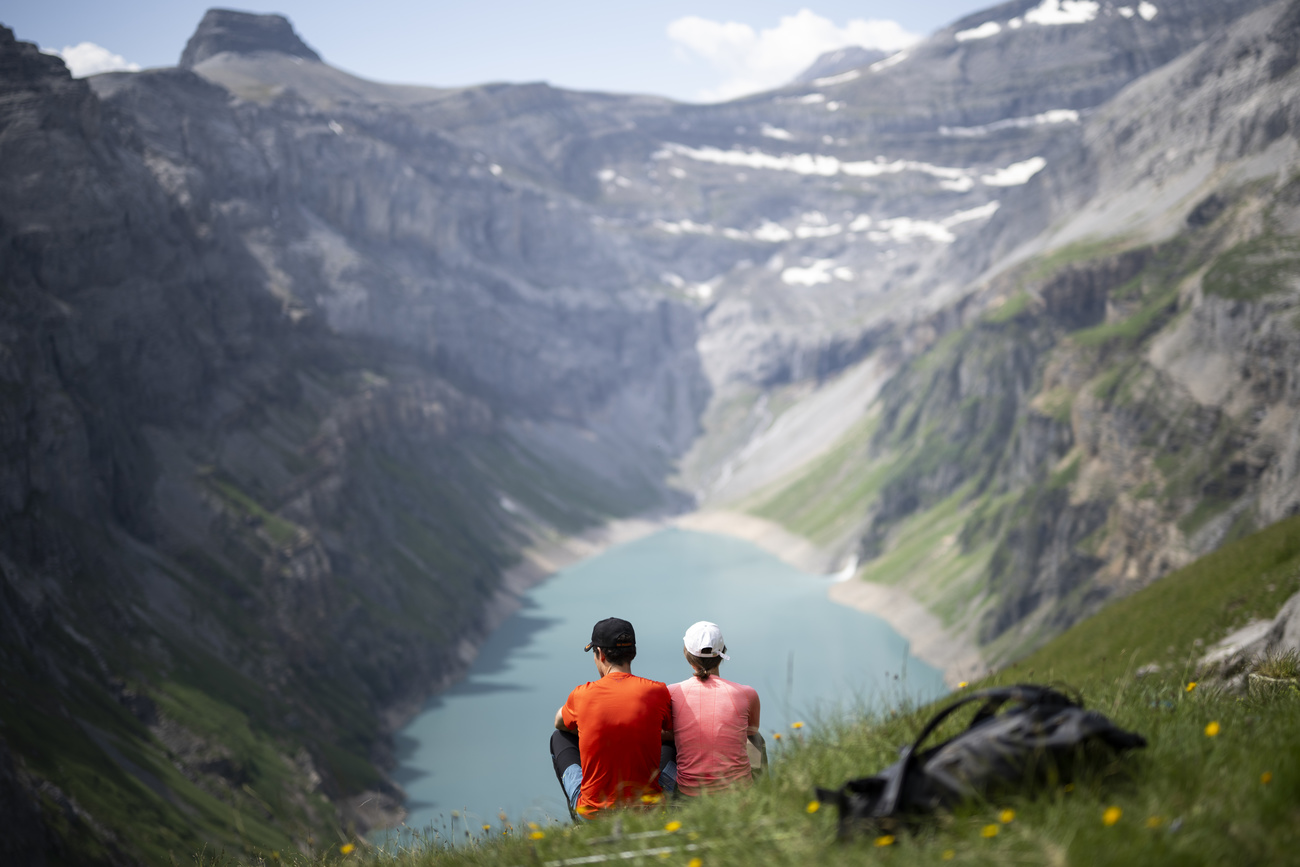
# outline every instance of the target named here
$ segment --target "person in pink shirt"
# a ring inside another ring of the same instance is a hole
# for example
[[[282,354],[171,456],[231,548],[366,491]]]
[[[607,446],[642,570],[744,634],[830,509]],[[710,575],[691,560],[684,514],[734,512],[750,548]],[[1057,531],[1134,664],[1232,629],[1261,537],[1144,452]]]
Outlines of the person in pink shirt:
[[[712,622],[700,621],[690,627],[684,635],[684,654],[695,676],[668,686],[672,702],[673,738],[676,749],[676,788],[679,793],[691,796],[751,782],[754,770],[751,760],[751,743],[755,755],[766,759],[760,728],[760,701],[755,688],[723,679],[717,674],[721,661],[729,658],[720,628]]]

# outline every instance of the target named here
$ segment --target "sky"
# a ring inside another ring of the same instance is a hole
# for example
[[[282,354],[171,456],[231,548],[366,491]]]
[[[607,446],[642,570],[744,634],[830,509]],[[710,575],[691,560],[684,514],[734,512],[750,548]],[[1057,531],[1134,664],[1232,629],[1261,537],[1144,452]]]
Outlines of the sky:
[[[362,3],[341,0],[266,0],[270,5],[249,8],[233,3],[229,8],[286,14],[301,37],[332,65],[373,80],[449,87],[494,82],[546,82],[568,89],[654,94],[692,102],[712,102],[782,85],[803,70],[821,53],[855,43],[892,52],[968,14],[995,4],[996,0],[788,0],[657,0],[654,4],[614,0],[372,0]],[[16,37],[62,55],[75,74],[173,65],[212,0],[0,0],[0,22],[14,30]]]

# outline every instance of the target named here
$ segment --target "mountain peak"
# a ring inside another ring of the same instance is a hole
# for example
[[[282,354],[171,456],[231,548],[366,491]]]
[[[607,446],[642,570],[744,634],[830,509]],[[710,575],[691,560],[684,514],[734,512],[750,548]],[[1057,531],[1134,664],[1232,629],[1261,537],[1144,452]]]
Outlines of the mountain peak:
[[[264,51],[275,52],[319,62],[321,57],[297,35],[288,19],[277,14],[255,14],[233,10],[214,8],[207,11],[195,32],[189,40],[180,58],[180,67],[190,68],[215,55],[224,52],[248,53]]]

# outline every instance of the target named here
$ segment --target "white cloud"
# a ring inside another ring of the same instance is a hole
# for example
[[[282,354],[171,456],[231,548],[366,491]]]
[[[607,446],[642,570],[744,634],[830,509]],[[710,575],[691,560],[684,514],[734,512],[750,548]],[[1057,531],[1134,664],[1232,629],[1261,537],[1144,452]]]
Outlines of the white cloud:
[[[105,72],[116,71],[126,71],[135,72],[141,69],[140,64],[133,63],[103,47],[90,42],[83,42],[73,46],[65,46],[62,50],[50,49],[42,49],[43,53],[62,57],[74,78],[81,78]]]
[[[718,101],[781,86],[805,69],[823,53],[853,45],[893,52],[915,43],[921,37],[906,31],[895,21],[855,19],[841,27],[805,8],[794,15],[782,17],[776,27],[756,31],[747,24],[732,21],[720,22],[694,16],[684,17],[669,23],[667,35],[684,51],[702,58],[723,75],[720,86],[700,92],[700,98],[706,101]]]

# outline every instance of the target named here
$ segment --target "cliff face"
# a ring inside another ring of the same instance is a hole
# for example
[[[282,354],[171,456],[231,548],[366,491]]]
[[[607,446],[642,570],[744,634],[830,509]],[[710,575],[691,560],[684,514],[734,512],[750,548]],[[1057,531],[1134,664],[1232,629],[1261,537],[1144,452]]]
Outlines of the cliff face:
[[[544,465],[509,432],[490,403],[500,396],[468,397],[429,347],[335,327],[294,301],[292,277],[263,257],[294,172],[268,164],[248,142],[224,92],[183,69],[157,73],[128,116],[126,98],[103,100],[55,60],[0,32],[0,248],[6,252],[0,286],[0,619],[5,757],[0,797],[42,806],[45,831],[12,837],[33,850],[67,862],[160,862],[210,843],[275,849],[306,844],[332,827],[364,828],[397,808],[401,794],[374,770],[386,762],[392,720],[462,669],[469,651],[498,617],[501,574],[534,526],[580,527],[596,517],[656,502],[658,488],[638,476]],[[672,315],[653,308],[638,314],[671,335]],[[294,204],[294,227],[307,220]]]
[[[923,347],[883,389],[871,439],[847,444],[831,465],[859,485],[860,495],[846,506],[856,517],[865,577],[906,586],[986,648],[993,661],[1011,658],[1095,610],[1109,598],[1135,590],[1227,541],[1300,511],[1295,451],[1300,422],[1296,382],[1300,291],[1296,254],[1297,92],[1293,4],[1278,4],[1245,17],[1223,34],[1130,86],[1098,110],[1083,126],[1082,147],[1071,161],[1043,170],[1045,229],[989,271],[960,303],[916,325],[899,345]],[[758,511],[804,520],[818,491],[786,489],[757,504]]]
[[[781,90],[714,107],[508,84],[450,90],[375,84],[331,68],[280,18],[214,10],[205,17],[177,68],[72,81],[61,64],[0,29],[0,671],[0,803],[39,804],[43,830],[0,835],[5,846],[71,863],[159,862],[212,841],[256,854],[371,825],[401,796],[382,776],[393,721],[456,672],[504,603],[500,578],[527,540],[629,512],[687,504],[668,476],[707,499],[792,401],[868,357],[896,376],[851,435],[753,506],[834,548],[856,549],[872,577],[901,581],[950,621],[1006,655],[1231,536],[1296,510],[1295,247],[1295,7],[1183,0],[1146,12],[1102,2],[1083,20],[1052,18],[1056,4],[1018,0],[957,23],[906,54],[832,67]],[[873,402],[880,382],[838,403]]]

